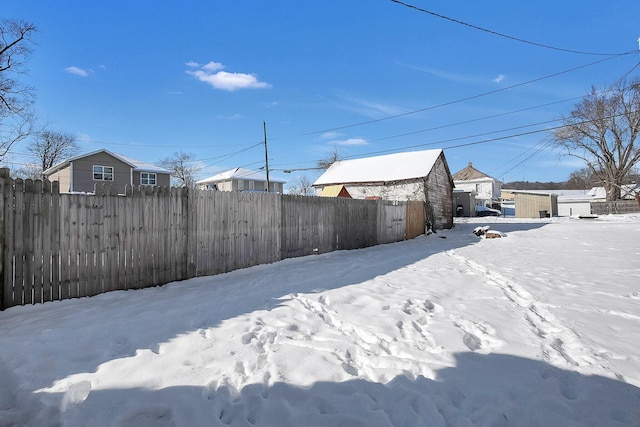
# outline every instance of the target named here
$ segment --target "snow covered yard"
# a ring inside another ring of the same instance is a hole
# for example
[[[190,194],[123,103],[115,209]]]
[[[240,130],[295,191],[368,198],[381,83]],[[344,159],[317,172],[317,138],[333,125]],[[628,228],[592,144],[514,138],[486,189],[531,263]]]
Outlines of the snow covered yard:
[[[0,426],[475,426],[640,426],[640,216],[610,216],[592,220],[562,219],[518,221],[513,219],[479,218],[458,223],[454,229],[400,243],[300,258],[150,289],[110,293],[95,297],[7,309],[0,316]],[[471,233],[478,225],[489,225],[507,235],[502,239],[484,239]]]

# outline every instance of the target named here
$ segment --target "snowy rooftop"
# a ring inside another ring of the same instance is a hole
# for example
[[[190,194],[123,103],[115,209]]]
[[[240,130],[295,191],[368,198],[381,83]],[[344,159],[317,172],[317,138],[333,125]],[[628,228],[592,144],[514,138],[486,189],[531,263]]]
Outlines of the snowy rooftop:
[[[441,149],[407,152],[358,159],[337,161],[322,175],[314,182],[314,186],[337,184],[367,182],[382,182],[406,180],[424,177],[430,172],[441,153]]]
[[[171,174],[169,170],[156,165],[138,160],[116,153],[109,152],[110,154],[133,166],[135,170],[139,171],[152,172]]]
[[[456,172],[452,177],[454,181],[467,181],[487,179],[493,179],[488,175],[478,170],[473,167],[472,162],[469,162],[468,166],[460,171]]]
[[[235,168],[198,181],[195,184],[206,184],[227,181],[233,179],[239,179],[257,181],[266,181],[266,174],[254,171],[244,168]],[[279,179],[270,177],[269,182],[285,183],[286,181]]]
[[[130,165],[137,171],[153,172],[160,173],[171,174],[171,171],[151,163],[145,162],[128,157],[121,154],[111,152],[104,149],[72,157],[57,164],[46,170],[45,173],[51,173],[66,166],[70,163],[76,160],[100,153],[106,153]]]

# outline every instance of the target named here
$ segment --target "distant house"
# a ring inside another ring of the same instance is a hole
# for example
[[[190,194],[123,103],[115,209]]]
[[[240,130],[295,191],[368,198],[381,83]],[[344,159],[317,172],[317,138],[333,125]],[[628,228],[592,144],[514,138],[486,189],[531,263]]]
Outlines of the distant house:
[[[196,182],[197,188],[205,190],[234,191],[266,191],[267,187],[267,183],[266,174],[243,168],[235,168]],[[269,182],[269,190],[273,193],[283,193],[283,188],[286,181],[270,177]]]
[[[59,182],[61,192],[82,192],[93,193],[97,183],[109,183],[114,185],[119,193],[123,193],[126,185],[170,186],[170,171],[166,169],[103,149],[97,151],[73,157],[55,165],[43,172],[46,179]]]
[[[606,191],[604,187],[594,187],[589,190],[529,190],[525,193],[545,195],[549,197],[557,196],[557,210],[556,214],[559,216],[573,216],[590,215],[592,212],[592,202],[605,202],[606,198]],[[517,216],[518,211],[524,212],[523,208],[518,209],[518,207],[515,203],[517,190],[502,190],[503,207],[513,205]],[[634,200],[635,196],[635,185],[624,185],[622,188],[622,200]],[[526,215],[535,216],[537,211],[535,207]],[[544,210],[552,211],[545,207]]]
[[[472,193],[475,199],[476,205],[481,205],[491,207],[499,207],[501,192],[501,185],[499,181],[474,168],[471,161],[468,166],[452,175],[456,190],[460,190]]]
[[[355,199],[377,199],[402,201],[409,200],[428,201],[428,209],[433,212],[434,223],[432,226],[439,229],[452,227],[453,223],[452,203],[453,182],[446,159],[441,149],[392,154],[351,160],[337,161],[316,180],[313,185],[318,195],[322,195],[326,188],[341,186]]]

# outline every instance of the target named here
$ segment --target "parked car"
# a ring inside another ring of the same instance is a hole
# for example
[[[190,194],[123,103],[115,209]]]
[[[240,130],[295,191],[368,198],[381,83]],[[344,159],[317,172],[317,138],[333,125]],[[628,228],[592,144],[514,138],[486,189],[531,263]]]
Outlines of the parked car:
[[[500,210],[493,209],[485,206],[475,206],[475,208],[476,216],[480,217],[487,216],[499,216],[502,214]]]

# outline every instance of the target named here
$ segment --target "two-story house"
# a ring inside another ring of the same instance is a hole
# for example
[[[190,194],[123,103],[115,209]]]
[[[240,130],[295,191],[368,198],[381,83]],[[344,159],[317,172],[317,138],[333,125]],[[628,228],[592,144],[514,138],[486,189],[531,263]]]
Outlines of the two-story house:
[[[474,168],[470,161],[467,167],[453,174],[453,179],[456,190],[460,190],[474,194],[476,205],[499,208],[501,193],[501,183],[497,180],[486,174]]]
[[[155,165],[130,158],[126,156],[103,149],[97,151],[73,157],[55,165],[43,172],[46,179],[59,182],[61,192],[80,192],[93,193],[97,183],[106,183],[113,184],[119,193],[123,193],[126,185],[170,186],[170,171]]]

